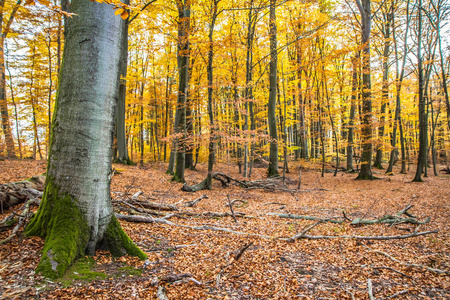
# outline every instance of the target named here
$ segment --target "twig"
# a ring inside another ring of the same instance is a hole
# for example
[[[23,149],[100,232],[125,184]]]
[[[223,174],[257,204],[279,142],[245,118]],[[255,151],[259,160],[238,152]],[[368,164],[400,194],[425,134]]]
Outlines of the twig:
[[[392,299],[398,296],[408,293],[410,290],[411,289],[407,289],[403,290],[392,295],[384,298],[382,299]]]
[[[375,267],[373,268],[377,270],[380,269],[385,269],[390,270],[394,272],[402,275],[413,280],[414,280],[413,277],[410,276],[402,272],[397,270],[390,267],[384,266],[380,266],[382,267]]]
[[[227,195],[229,205],[233,218],[236,224],[237,223],[238,223],[237,219],[234,212],[232,203],[231,202],[230,197],[231,196]]]
[[[27,218],[29,210],[31,203],[33,203],[35,199],[31,199],[26,202],[22,215],[19,216],[19,219],[17,224],[12,231],[12,232],[9,237],[6,238],[2,240],[0,240],[0,245],[1,245],[8,242],[9,241],[18,234],[17,233],[17,232]]]
[[[268,202],[270,203],[266,203],[262,204],[262,206],[273,205],[287,205],[285,203],[277,202]]]
[[[245,246],[241,248],[235,257],[235,261],[239,260],[243,253],[252,245],[253,245],[253,242],[248,243],[247,245],[243,245]]]
[[[413,264],[401,261],[393,257],[389,254],[382,251],[376,250],[373,249],[362,243],[360,244],[362,245],[369,250],[375,253],[383,255],[395,262],[411,267],[413,267],[425,269],[433,273],[441,274],[445,274],[450,275],[450,271],[446,271],[428,267],[428,266],[423,265],[419,264]]]

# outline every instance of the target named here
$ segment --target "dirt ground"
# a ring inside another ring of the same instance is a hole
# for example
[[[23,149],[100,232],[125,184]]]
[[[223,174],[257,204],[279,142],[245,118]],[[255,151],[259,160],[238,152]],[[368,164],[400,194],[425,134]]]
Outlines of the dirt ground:
[[[317,170],[303,170],[301,190],[295,190],[298,182],[298,168],[294,163],[287,177],[287,187],[295,192],[272,192],[259,189],[246,189],[237,185],[222,187],[219,181],[214,181],[213,190],[190,193],[181,191],[181,184],[171,182],[165,171],[168,164],[156,163],[143,166],[113,165],[118,172],[113,178],[111,190],[113,199],[126,200],[139,191],[143,192],[139,199],[176,205],[180,210],[168,220],[175,225],[121,222],[126,232],[149,256],[145,262],[130,257],[112,258],[106,253],[99,251],[92,266],[98,277],[89,281],[72,269],[64,280],[51,281],[34,273],[43,244],[42,239],[20,237],[0,246],[0,299],[157,299],[157,289],[164,286],[168,299],[369,299],[368,285],[372,285],[372,293],[375,299],[450,299],[450,275],[438,274],[429,269],[437,269],[450,272],[450,176],[441,173],[439,177],[430,176],[422,183],[412,183],[414,167],[404,176],[395,168],[394,176],[375,174],[382,179],[371,181],[355,181],[355,174],[341,172],[335,177],[328,172],[323,179]],[[267,214],[276,213],[313,216],[328,219],[342,220],[344,211],[349,219],[375,219],[388,214],[394,215],[410,204],[415,206],[408,211],[422,221],[427,217],[432,217],[430,222],[419,227],[410,224],[353,226],[349,221],[339,224],[326,222],[318,224],[315,220],[289,219]],[[21,180],[45,172],[45,162],[30,161],[0,161],[0,184]],[[319,239],[301,239],[291,242],[280,239],[294,236],[313,224],[317,225],[306,233],[312,236],[396,236],[438,229],[437,233],[404,239],[362,241],[353,238]],[[205,179],[206,165],[199,164],[196,171],[186,170],[186,179],[189,185]],[[220,217],[203,214],[207,212],[229,213],[228,199],[242,199],[233,206],[234,212],[246,214],[237,218],[237,222],[230,216]],[[221,164],[215,169],[240,179],[236,166]],[[265,179],[265,168],[254,169],[252,180]],[[204,194],[208,196],[193,207],[185,207],[184,203],[198,198]],[[167,278],[175,274],[186,274],[184,279],[171,282]],[[0,241],[10,235],[10,230],[0,232]],[[252,242],[237,261],[235,255]],[[1,220],[10,214],[9,210],[0,215]],[[221,231],[207,229],[211,227],[225,229]]]

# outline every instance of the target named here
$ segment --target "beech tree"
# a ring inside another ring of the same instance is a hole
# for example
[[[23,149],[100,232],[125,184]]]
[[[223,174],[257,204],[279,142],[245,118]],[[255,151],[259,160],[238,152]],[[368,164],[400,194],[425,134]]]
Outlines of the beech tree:
[[[69,19],[66,28],[66,39],[64,55],[64,63],[61,69],[58,95],[53,119],[50,152],[43,200],[37,213],[26,228],[26,235],[46,238],[41,260],[36,271],[50,278],[60,277],[76,258],[82,255],[93,255],[98,248],[109,250],[114,257],[129,254],[143,259],[147,256],[134,244],[122,229],[114,215],[110,199],[111,161],[117,86],[119,73],[120,44],[123,27],[121,18],[115,15],[111,5],[83,0],[72,0],[68,10],[76,15]]]

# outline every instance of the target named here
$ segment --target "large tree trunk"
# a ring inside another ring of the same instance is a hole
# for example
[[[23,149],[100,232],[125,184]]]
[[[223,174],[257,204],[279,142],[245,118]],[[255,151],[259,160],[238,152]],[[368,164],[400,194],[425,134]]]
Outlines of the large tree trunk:
[[[275,8],[276,0],[270,0],[269,34],[270,36],[270,75],[269,73],[270,81],[268,109],[268,119],[270,143],[269,165],[267,175],[271,177],[279,176],[278,167],[278,143],[276,114],[277,80],[277,39],[276,16]]]
[[[64,63],[61,73],[52,128],[50,155],[43,199],[38,211],[26,229],[26,234],[45,237],[45,243],[41,260],[36,271],[50,278],[60,277],[79,255],[93,255],[98,248],[109,250],[115,256],[129,254],[143,258],[147,256],[137,248],[121,228],[113,213],[110,196],[112,141],[114,126],[114,114],[119,71],[120,43],[123,21],[115,15],[111,6],[85,0],[72,0],[69,10],[77,15],[68,20],[64,56]]]

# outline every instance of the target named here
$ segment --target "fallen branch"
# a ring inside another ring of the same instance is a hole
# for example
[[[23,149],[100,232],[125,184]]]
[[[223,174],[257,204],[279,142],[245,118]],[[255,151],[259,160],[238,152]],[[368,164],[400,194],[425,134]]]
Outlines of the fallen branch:
[[[361,225],[384,224],[390,224],[394,225],[396,224],[407,223],[417,225],[421,225],[429,223],[432,218],[428,217],[423,221],[418,221],[415,216],[407,211],[415,205],[408,205],[394,216],[390,215],[386,215],[378,219],[373,220],[357,218],[351,221],[351,225]],[[407,216],[407,218],[403,218],[401,217],[403,214]]]
[[[235,215],[233,208],[233,206],[231,202],[230,197],[228,194],[227,197],[229,205],[230,210],[232,214],[233,220],[234,218],[235,223],[239,223],[238,222]]]
[[[1,209],[10,207],[21,203],[25,203],[28,199],[40,198],[42,197],[45,180],[45,176],[41,175],[42,176],[34,176],[26,180],[4,184],[0,186],[0,205]]]
[[[404,239],[424,235],[426,235],[438,232],[437,228],[436,230],[430,231],[420,232],[416,232],[409,234],[405,235],[385,236],[335,236],[319,235],[315,236],[307,235],[305,234],[297,238],[298,239],[302,238],[303,239],[340,239],[338,238],[345,239],[367,240],[385,240]],[[281,238],[281,240],[283,240],[290,241],[293,237],[289,238]]]
[[[414,280],[414,278],[402,272],[397,270],[390,267],[384,266],[380,266],[382,267],[374,267],[375,270],[384,269],[386,269],[394,272],[404,276],[413,280]]]
[[[123,220],[128,222],[145,223],[157,223],[169,225],[177,225],[169,221],[166,219],[174,215],[169,215],[165,217],[159,218],[154,218],[150,216],[132,215],[124,215],[116,213],[115,215],[117,219]]]
[[[393,257],[389,254],[385,252],[373,249],[363,243],[359,243],[369,250],[375,253],[383,255],[393,261],[409,267],[412,267],[425,269],[433,273],[450,275],[450,271],[446,271],[429,267],[424,265],[418,264],[413,264],[401,261]],[[437,230],[434,231],[437,232]]]
[[[26,202],[26,203],[22,214],[18,216],[18,221],[16,225],[9,236],[6,238],[2,240],[0,240],[0,245],[6,243],[16,236],[19,229],[23,224],[28,217],[29,210],[30,206],[34,201],[34,199],[31,199]]]
[[[186,202],[184,206],[188,207],[192,207],[194,206],[203,199],[208,199],[208,196],[205,194],[203,194],[203,195],[196,199],[191,201]]]
[[[179,211],[178,207],[177,207],[174,205],[162,203],[158,203],[147,201],[141,200],[136,200],[138,199],[134,200],[131,202],[143,208],[159,210],[168,211]]]
[[[345,221],[341,220],[334,220],[330,218],[326,218],[328,219],[313,216],[301,215],[286,214],[276,213],[267,213],[267,215],[273,216],[277,216],[283,218],[295,219],[314,220],[319,220],[324,222],[328,222],[337,224],[341,224]]]

